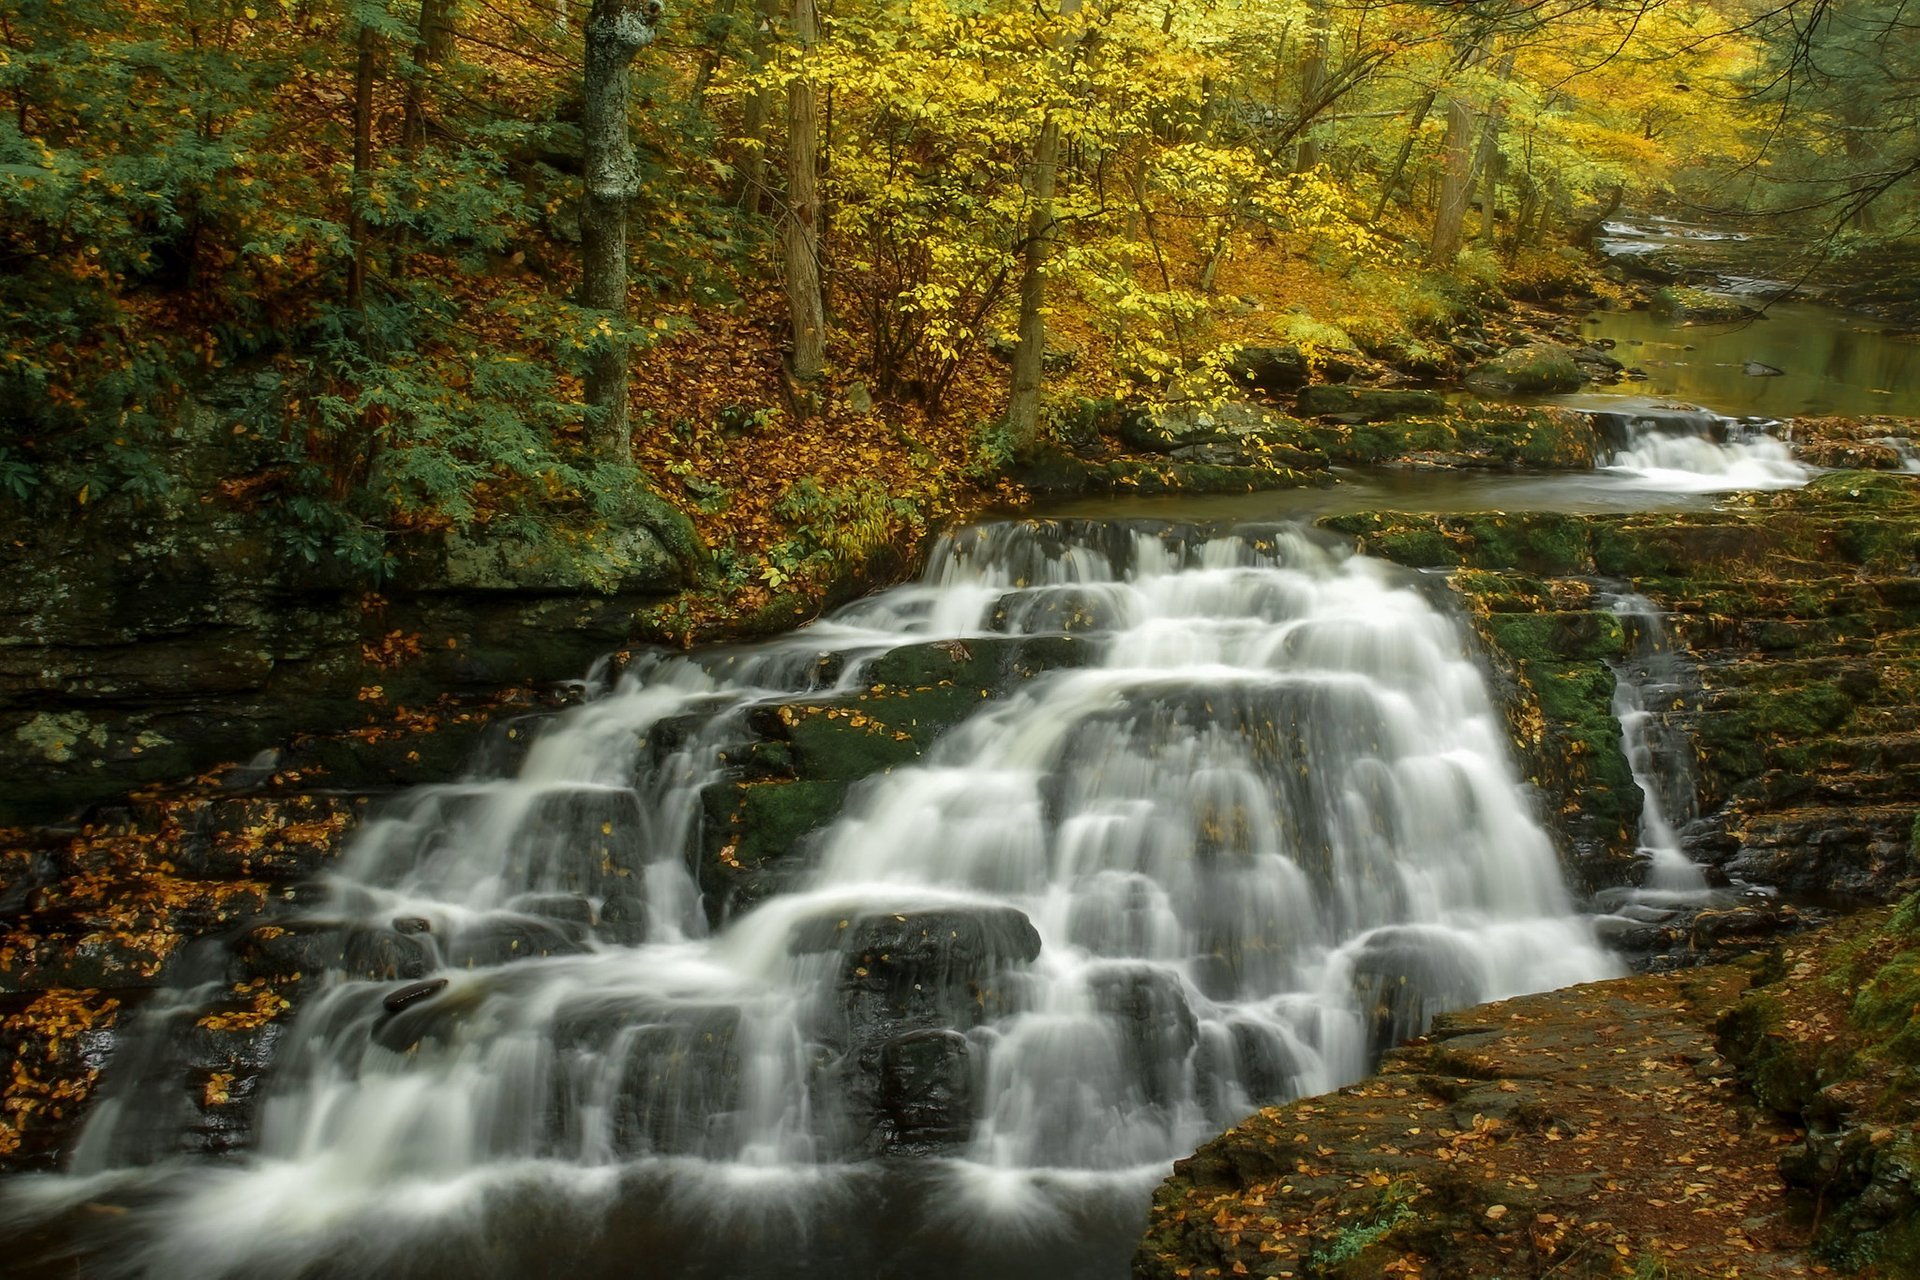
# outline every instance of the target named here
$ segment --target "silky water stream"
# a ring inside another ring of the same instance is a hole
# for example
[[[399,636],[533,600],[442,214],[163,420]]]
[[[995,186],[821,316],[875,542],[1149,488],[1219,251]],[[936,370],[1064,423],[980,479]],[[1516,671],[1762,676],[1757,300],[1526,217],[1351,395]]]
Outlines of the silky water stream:
[[[540,736],[514,775],[417,790],[364,831],[303,928],[347,929],[346,942],[277,1045],[251,1152],[223,1163],[189,1160],[178,1070],[119,1070],[63,1176],[15,1184],[13,1212],[86,1204],[95,1211],[74,1237],[95,1271],[174,1276],[499,1275],[1120,1275],[1149,1189],[1175,1159],[1261,1103],[1337,1086],[1440,1009],[1600,977],[1616,970],[1565,892],[1550,842],[1531,814],[1464,631],[1405,573],[1281,525],[1210,535],[1185,526],[1025,522],[962,529],[938,545],[926,576],[758,650],[645,660]],[[710,929],[691,870],[702,801],[755,708],[862,688],[868,663],[900,645],[1056,635],[1071,626],[1091,660],[1023,680],[945,735],[925,759],[859,784],[838,821],[812,837],[791,890]],[[409,1002],[396,998],[395,958],[448,984]],[[231,975],[169,997],[178,1026]],[[894,990],[863,982],[877,957],[892,964]]]

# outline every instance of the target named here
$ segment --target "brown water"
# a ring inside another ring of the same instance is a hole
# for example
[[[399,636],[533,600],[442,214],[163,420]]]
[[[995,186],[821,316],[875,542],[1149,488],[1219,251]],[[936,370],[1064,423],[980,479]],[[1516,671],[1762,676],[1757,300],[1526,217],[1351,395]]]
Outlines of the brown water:
[[[1737,324],[1679,325],[1647,311],[1594,313],[1581,329],[1588,339],[1613,339],[1615,358],[1648,374],[1647,380],[1623,383],[1616,389],[1622,393],[1686,400],[1726,414],[1786,418],[1810,416],[1920,415],[1920,341],[1887,333],[1883,321],[1810,303],[1784,303],[1768,309],[1763,318]],[[1782,369],[1780,376],[1751,376],[1743,370],[1749,360]]]

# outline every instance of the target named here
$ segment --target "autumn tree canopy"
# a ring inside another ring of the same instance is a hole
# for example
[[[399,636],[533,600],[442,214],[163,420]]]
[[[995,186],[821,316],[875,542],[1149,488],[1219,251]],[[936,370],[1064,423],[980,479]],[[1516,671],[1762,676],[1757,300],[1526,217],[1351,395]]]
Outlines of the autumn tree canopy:
[[[677,5],[630,69],[625,309],[582,289],[582,264],[611,242],[586,169],[588,6],[569,0],[18,0],[0,20],[0,495],[13,502],[147,500],[182,482],[155,455],[188,393],[217,396],[273,447],[268,473],[294,554],[379,573],[394,533],[493,521],[617,521],[642,478],[592,436],[586,384],[609,352],[639,373],[613,432],[634,442],[655,486],[721,414],[777,429],[849,393],[929,458],[950,438],[983,467],[1052,431],[1063,393],[1143,398],[1209,394],[1238,342],[1415,350],[1480,290],[1560,271],[1601,214],[1678,199],[1735,212],[1762,208],[1859,241],[1907,237],[1915,214],[1914,18],[1907,5],[1833,0],[1095,0],[1045,5],[1003,0],[699,0]],[[648,362],[691,354],[721,377],[649,377]]]

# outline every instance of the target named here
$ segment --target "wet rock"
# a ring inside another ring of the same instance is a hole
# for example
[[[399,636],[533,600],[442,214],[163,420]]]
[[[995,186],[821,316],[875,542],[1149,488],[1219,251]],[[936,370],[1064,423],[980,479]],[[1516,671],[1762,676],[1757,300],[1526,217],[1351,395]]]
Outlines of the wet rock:
[[[1178,976],[1169,970],[1147,965],[1118,965],[1102,968],[1091,975],[1087,983],[1096,1008],[1119,1022],[1125,1050],[1127,1078],[1143,1082],[1149,1103],[1171,1106],[1183,1092],[1189,1061],[1197,1043],[1197,1023]],[[1203,1066],[1198,1070],[1201,1079],[1211,1075]]]
[[[193,811],[174,857],[184,874],[210,878],[254,878],[282,884],[315,878],[334,863],[366,815],[367,797],[341,794],[294,794],[290,795],[215,798]]]
[[[398,1014],[413,1005],[437,994],[448,986],[448,978],[438,978],[413,983],[389,993],[383,998],[382,1005],[388,1014]]]
[[[429,950],[417,939],[387,930],[325,921],[292,921],[260,925],[250,930],[234,944],[235,961],[245,977],[280,980],[331,973],[362,980],[390,980],[423,977],[431,965]]]
[[[1358,1005],[1367,1019],[1369,1051],[1375,1056],[1425,1031],[1436,1014],[1472,1005],[1482,996],[1481,979],[1476,961],[1456,940],[1442,930],[1403,926],[1375,931],[1351,960],[1351,983]]]
[[[702,791],[701,859],[696,875],[711,918],[718,922],[767,899],[806,871],[804,856],[809,838],[838,817],[845,804],[848,782],[803,780],[713,784]]]
[[[612,1133],[616,1153],[625,1156],[694,1154],[729,1151],[737,1137],[732,1128],[742,1121],[741,1092],[740,1012],[734,1007],[683,1006],[655,1011],[642,1022],[613,1025],[608,1054],[619,1055],[607,1067],[616,1072]]]
[[[974,1070],[969,1040],[957,1031],[935,1028],[909,1032],[883,1042],[874,1056],[877,1075],[875,1109],[876,1129],[868,1148],[878,1155],[928,1155],[953,1148],[968,1139],[973,1120]]]
[[[868,914],[825,914],[800,923],[789,937],[788,950],[795,955],[836,953],[848,1043],[861,1044],[916,1028],[972,1026],[983,1018],[989,1006],[1004,1002],[991,983],[1005,972],[1031,962],[1039,954],[1041,939],[1026,915],[1014,908],[995,905]]]
[[[444,942],[443,964],[456,969],[488,968],[520,960],[578,953],[583,950],[587,927],[582,922],[561,922],[498,912],[482,922],[463,924]]]
[[[1275,397],[1291,392],[1306,384],[1312,374],[1311,362],[1298,347],[1292,345],[1242,346],[1228,367],[1229,375],[1235,382],[1249,390]]]

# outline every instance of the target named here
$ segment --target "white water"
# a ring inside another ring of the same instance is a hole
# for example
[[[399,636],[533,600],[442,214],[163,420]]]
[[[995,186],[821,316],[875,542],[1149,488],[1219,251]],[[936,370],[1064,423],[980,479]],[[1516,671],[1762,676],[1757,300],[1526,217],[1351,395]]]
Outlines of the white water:
[[[1173,1160],[1262,1103],[1338,1086],[1441,1009],[1602,977],[1617,971],[1568,900],[1549,840],[1528,811],[1496,713],[1460,630],[1401,572],[1281,529],[1224,536],[1095,525],[1011,524],[962,530],[939,546],[926,578],[754,652],[646,662],[539,739],[516,776],[422,789],[362,834],[318,916],[390,942],[396,920],[418,927],[449,987],[396,1014],[380,1003],[399,983],[326,976],[280,1044],[252,1155],[222,1167],[177,1162],[125,1094],[97,1112],[72,1176],[32,1190],[46,1202],[123,1194],[135,1211],[110,1226],[123,1270],[158,1276],[255,1276],[462,1272],[471,1252],[511,1248],[515,1213],[558,1233],[572,1273],[756,1275],[765,1263],[728,1263],[727,1221],[794,1214],[781,1275],[874,1268],[855,1245],[808,1244],[807,1205],[850,1229],[922,1240],[921,1274],[1006,1274],[966,1253],[983,1239],[1079,1231],[1108,1204],[1121,1259],[1146,1191]],[[693,877],[702,799],[752,707],[794,700],[843,654],[837,690],[863,689],[862,661],[901,644],[1057,633],[1070,624],[1098,653],[1092,666],[1043,673],[982,706],[921,761],[861,783],[840,820],[811,841],[793,889],[710,933]],[[919,1053],[957,1102],[958,1125],[905,1173],[874,1182],[873,1073]],[[911,992],[865,986],[878,938],[917,952]],[[678,1214],[701,1240],[674,1253],[644,1223]],[[1113,1244],[1067,1252],[1115,1266]]]
[[[1637,850],[1646,863],[1642,888],[1651,896],[1668,903],[1702,901],[1708,887],[1704,873],[1683,851],[1674,821],[1692,817],[1690,812],[1669,812],[1676,805],[1692,807],[1694,791],[1691,763],[1683,753],[1691,747],[1682,737],[1668,732],[1653,708],[1672,702],[1681,693],[1679,675],[1660,613],[1650,600],[1634,592],[1617,596],[1611,608],[1627,628],[1633,651],[1628,661],[1616,665],[1612,710],[1622,726],[1622,749],[1643,799]]]
[[[1768,431],[1775,423],[1731,418],[1692,406],[1642,402],[1611,409],[1596,408],[1591,398],[1583,403],[1613,442],[1602,470],[1624,476],[1653,488],[1673,492],[1707,493],[1797,488],[1806,484],[1813,471],[1793,458],[1790,445]]]

